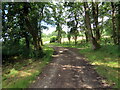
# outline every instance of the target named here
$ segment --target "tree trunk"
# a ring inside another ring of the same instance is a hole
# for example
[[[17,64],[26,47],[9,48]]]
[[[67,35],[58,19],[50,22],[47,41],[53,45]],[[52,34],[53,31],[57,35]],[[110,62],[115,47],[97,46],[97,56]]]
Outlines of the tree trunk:
[[[44,46],[43,45],[42,36],[41,26],[41,22],[43,18],[43,13],[44,5],[41,9],[41,13],[40,11],[39,17],[41,17],[39,23],[40,21],[39,26],[39,35],[40,33],[39,38],[40,45]]]
[[[30,48],[29,37],[25,31],[24,38],[25,36],[26,48],[29,49]]]
[[[111,2],[112,12],[112,28],[113,26],[112,35],[113,33],[112,37],[115,45],[116,43],[117,45],[117,39],[116,38],[117,34],[116,33],[116,29],[115,16],[115,6],[113,2]]]
[[[75,46],[77,43],[77,36],[74,37],[75,42]]]
[[[41,27],[40,25],[39,30],[40,30],[39,33],[39,43],[42,47],[43,45],[42,36]]]
[[[75,36],[74,34],[75,38],[74,36],[75,40],[75,44],[76,46],[77,42],[78,30],[77,31],[78,27],[77,28],[78,24],[77,13],[75,11],[75,19],[76,23],[75,28],[76,31],[74,31]]]
[[[100,31],[101,31],[100,34],[104,33],[103,32],[104,26],[104,21],[103,23],[104,17],[102,14],[102,26],[101,24],[102,27]]]
[[[58,34],[57,39],[59,40],[57,40],[59,44],[60,42],[61,44],[61,27],[59,23],[58,22],[56,29],[58,32]]]
[[[85,31],[86,42],[87,42],[89,41],[88,37],[89,39],[88,34],[88,33],[89,32]]]
[[[69,42],[70,45],[70,39],[72,38],[68,38]]]
[[[118,38],[118,42],[119,48],[120,51],[120,3],[119,1],[118,7],[118,11],[117,22],[118,22],[117,24],[117,28],[118,36],[117,34]]]
[[[68,33],[67,37],[69,42],[70,45],[71,38],[70,34]]]
[[[97,41],[100,40],[100,31],[98,27],[98,4],[99,3],[95,2],[96,3],[92,2],[92,6],[93,16],[95,28],[94,27],[95,32],[95,36]]]
[[[90,40],[92,44],[93,48],[93,50],[99,49],[100,47],[100,46],[97,42],[95,38],[93,36],[92,30],[90,22],[89,11],[88,3],[86,2],[84,2],[85,16],[86,28],[88,29]]]
[[[43,46],[43,42],[41,38],[40,40],[40,44]]]
[[[34,29],[34,26],[33,28],[28,18],[25,18],[25,20],[27,28],[26,30],[29,32],[30,32],[31,36],[32,35],[35,49],[37,50],[41,50],[41,48],[39,44],[39,42],[38,31]]]
[[[25,2],[24,7],[23,13],[25,21],[26,26],[25,24],[26,28],[26,32],[27,31],[32,35],[34,46],[35,52],[35,56],[38,57],[42,57],[43,55],[43,53],[41,45],[40,46],[39,41],[38,30],[35,28],[37,27],[31,24],[29,16],[28,17],[29,12],[28,8],[31,7],[29,5],[31,4],[27,3],[27,5]]]

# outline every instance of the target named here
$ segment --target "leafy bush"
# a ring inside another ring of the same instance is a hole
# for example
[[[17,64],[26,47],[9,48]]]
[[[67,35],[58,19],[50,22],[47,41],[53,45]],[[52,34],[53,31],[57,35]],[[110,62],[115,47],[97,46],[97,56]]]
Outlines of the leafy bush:
[[[58,40],[56,36],[52,36],[50,39],[50,43],[55,42]]]
[[[11,56],[19,55],[20,51],[19,50],[19,46],[11,45],[5,45],[4,47],[3,45],[2,52],[2,58],[5,59],[10,57]]]
[[[29,57],[29,50],[22,44],[16,44],[18,43],[13,44],[12,42],[10,43],[3,44],[2,51],[2,57],[3,61],[2,59],[3,63],[10,62],[14,62],[13,58],[17,56],[18,56],[22,57],[20,56],[25,57]]]

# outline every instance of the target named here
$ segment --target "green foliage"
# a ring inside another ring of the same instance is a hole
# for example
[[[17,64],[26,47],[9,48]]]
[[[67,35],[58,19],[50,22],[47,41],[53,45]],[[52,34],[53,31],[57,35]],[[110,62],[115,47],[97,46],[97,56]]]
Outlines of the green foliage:
[[[26,58],[28,54],[27,51],[23,45],[21,44],[14,44],[14,46],[12,42],[9,43],[5,44],[4,45],[2,48],[2,50],[3,60],[13,56],[20,56],[20,55],[24,56],[25,54],[26,53],[27,53],[26,56]]]
[[[84,32],[88,33],[86,29],[85,14],[84,16],[85,12],[83,9],[83,4],[85,3],[77,2],[54,3],[44,2],[37,2],[31,3],[23,2],[19,3],[9,2],[4,2],[6,3],[2,3],[2,23],[3,27],[2,30],[3,48],[0,47],[1,50],[2,48],[3,63],[7,62],[7,65],[12,64],[13,64],[4,69],[8,72],[4,74],[3,75],[3,86],[6,87],[17,88],[19,87],[24,88],[28,86],[30,82],[32,82],[35,78],[41,71],[41,68],[45,66],[49,61],[53,52],[54,51],[50,48],[45,46],[43,46],[43,52],[41,44],[38,45],[39,41],[42,42],[42,38],[44,37],[44,41],[49,41],[47,40],[49,37],[51,45],[63,46],[68,47],[81,48],[80,52],[84,54],[91,63],[92,64],[96,65],[96,69],[99,74],[107,78],[107,79],[110,83],[115,82],[115,87],[119,86],[117,80],[118,79],[117,74],[119,74],[120,73],[116,71],[120,68],[117,64],[118,64],[118,60],[120,56],[120,52],[117,50],[118,46],[114,46],[113,39],[111,36],[113,35],[112,26],[113,22],[112,21],[113,16],[112,18],[111,12],[113,11],[111,6],[111,2],[101,2],[103,3],[98,2],[98,12],[99,10],[98,17],[100,17],[95,19],[101,19],[98,23],[98,27],[100,30],[101,40],[96,41],[102,45],[101,49],[96,51],[92,51],[90,48],[90,43],[86,43],[85,40],[81,40],[79,44],[79,41],[76,46],[72,43],[70,44],[67,42],[62,44],[52,43],[58,41],[59,43],[62,37],[62,34],[65,38],[66,37],[70,40],[71,36],[76,37],[81,36],[85,36],[83,32]],[[115,26],[117,30],[115,32],[117,33],[115,37],[116,37],[118,44],[120,39],[119,30],[120,25],[119,24],[119,16],[120,11],[119,7],[120,3],[118,2],[114,2],[115,6],[115,10],[116,14],[115,19]],[[93,37],[95,36],[96,30],[94,27],[93,15],[92,4],[91,2],[88,2],[89,8],[90,8],[88,12],[90,13],[90,26],[93,25],[91,32],[93,33]],[[45,25],[41,25],[45,23],[50,24],[54,26],[56,26],[56,31],[55,31],[48,35],[42,34],[42,30],[49,28]],[[20,78],[16,77],[19,73],[19,70],[23,70],[28,76],[29,77]],[[24,69],[22,67],[28,66],[27,70],[28,69],[30,68],[29,64],[34,67],[35,72],[28,72]],[[69,27],[68,35],[66,36],[65,30],[64,32],[62,29],[63,24]],[[40,61],[30,60],[29,62],[28,58],[36,59],[37,60],[41,58],[41,63],[37,63]],[[27,59],[21,63],[17,62],[20,59]],[[80,35],[78,30],[82,30],[81,31],[81,35]],[[12,81],[10,78],[12,78],[15,77]],[[89,36],[88,34],[88,38],[90,38]],[[107,19],[104,18],[109,18]],[[103,36],[108,36],[106,37]]]
[[[67,35],[68,38],[71,38],[71,34],[69,32]]]
[[[56,36],[52,36],[50,39],[50,43],[55,42],[57,41],[57,37]]]
[[[47,29],[48,27],[41,24],[41,22],[44,22],[48,24],[51,24],[52,20],[49,18],[51,18],[51,14],[48,8],[50,4],[51,3],[43,2],[32,3],[22,2],[17,3],[12,2],[6,3],[7,2],[3,3],[2,4],[3,8],[2,9],[2,18],[3,16],[2,23],[3,27],[2,31],[3,31],[2,35],[3,43],[6,43],[4,46],[3,55],[4,56],[7,58],[8,58],[7,56],[12,56],[16,55],[28,57],[39,57],[43,56],[42,49],[40,51],[41,45],[38,45],[39,40],[42,40],[42,31],[43,29]],[[21,43],[21,39],[22,39],[25,38],[24,42]],[[8,47],[7,43],[9,43],[10,44]],[[18,44],[19,43],[17,46],[16,42],[16,40]],[[32,31],[33,29],[34,31],[34,32]],[[37,39],[38,37],[39,39]],[[34,49],[33,47],[34,45]],[[35,50],[36,49],[38,50]]]
[[[45,54],[45,56],[41,59],[31,59],[33,58],[22,60],[24,59],[20,60],[18,61],[20,62],[16,62],[13,66],[12,64],[7,64],[9,65],[2,67],[4,68],[3,71],[3,75],[2,73],[3,77],[2,79],[3,84],[3,88],[28,88],[28,87],[35,79],[42,71],[42,68],[46,66],[45,65],[49,63],[51,59],[51,57],[53,53],[53,49],[49,47],[45,46],[44,45],[43,50]]]
[[[18,43],[14,44],[12,43],[14,42],[9,42],[5,44],[3,44],[2,51],[2,57],[3,61],[2,59],[3,64],[11,63],[15,63],[16,59],[21,58],[37,58],[42,56],[43,58],[44,54],[39,51],[40,52],[35,51],[32,47],[34,46],[32,44],[30,48],[28,48],[24,45],[24,41],[21,41],[21,42],[17,44]],[[36,55],[40,55],[41,56],[36,56]],[[16,57],[18,58],[13,58]]]
[[[47,41],[50,41],[50,38],[48,37],[43,37],[42,40],[43,38],[43,43]]]

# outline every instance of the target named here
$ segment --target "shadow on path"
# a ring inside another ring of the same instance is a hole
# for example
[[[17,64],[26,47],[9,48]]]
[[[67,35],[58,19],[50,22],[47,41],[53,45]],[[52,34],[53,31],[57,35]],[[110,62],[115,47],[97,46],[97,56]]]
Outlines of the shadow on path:
[[[43,70],[42,74],[40,74],[37,78],[35,82],[30,85],[30,88],[109,88],[109,85],[105,83],[102,82],[102,79],[96,72],[93,68],[93,66],[89,64],[81,54],[79,54],[78,49],[73,48],[57,47],[53,47],[55,51],[52,57],[53,57],[51,63],[46,66]]]

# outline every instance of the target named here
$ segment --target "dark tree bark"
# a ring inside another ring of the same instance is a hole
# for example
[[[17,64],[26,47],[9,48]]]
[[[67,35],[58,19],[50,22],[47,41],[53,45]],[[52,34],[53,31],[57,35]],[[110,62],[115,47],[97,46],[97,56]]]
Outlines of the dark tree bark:
[[[39,38],[38,38],[40,43],[39,44],[43,46],[42,35],[41,26],[41,22],[40,20],[39,31]]]
[[[77,35],[74,37],[75,41],[75,46],[77,43]]]
[[[86,28],[88,29],[90,40],[92,44],[93,48],[93,50],[96,50],[100,48],[100,43],[99,45],[93,35],[91,26],[90,21],[90,16],[89,18],[90,14],[89,16],[89,10],[88,3],[86,2],[84,2],[85,16]]]
[[[69,31],[67,37],[68,39],[70,45],[71,37],[70,32]]]
[[[57,40],[59,44],[60,42],[61,44],[61,37],[62,39],[61,31],[61,27],[59,22],[58,21],[56,29],[58,32]]]
[[[94,27],[95,33],[95,37],[97,41],[100,40],[100,31],[98,27],[98,3],[96,2],[92,2],[92,9],[94,22],[95,28]]]
[[[111,3],[112,11],[112,28],[113,26],[112,35],[113,33],[112,37],[115,45],[116,43],[117,45],[117,38],[116,29],[115,16],[115,5],[112,1]]]
[[[77,31],[78,26],[77,28],[78,24],[77,13],[75,11],[75,23],[76,21],[75,30],[75,36],[74,34],[75,40],[75,46],[77,44],[77,40],[78,30]]]
[[[89,32],[85,31],[86,42],[87,42],[89,41],[88,37],[89,39],[88,34],[88,33]]]
[[[70,43],[71,37],[68,37],[69,45]]]
[[[85,29],[84,27],[85,31],[86,42],[89,42],[89,32],[87,28],[86,19],[84,17]]]
[[[30,48],[29,37],[29,36],[25,31],[24,35],[26,44],[26,48],[29,49]]]
[[[28,15],[29,14],[30,4],[28,3],[24,3],[23,13],[25,21],[26,29],[26,31],[30,33],[32,35],[34,46],[35,52],[35,56],[38,57],[42,57],[43,53],[42,48],[39,42],[38,29],[37,31],[36,26],[32,25],[30,21],[30,19]]]
[[[120,1],[118,4],[118,8],[117,13],[118,11],[117,20],[117,28],[118,36],[117,34],[118,40],[119,50],[120,48]]]
[[[41,22],[43,18],[43,16],[44,4],[43,7],[42,7],[40,12],[39,17],[42,17],[40,18],[39,31],[39,41],[42,46],[43,46],[42,35]]]
[[[27,28],[26,29],[29,33],[30,31],[30,35],[31,34],[33,38],[34,46],[35,50],[42,50],[41,46],[39,44],[39,40],[38,31],[33,27],[32,26],[27,16],[25,19],[25,20]]]

